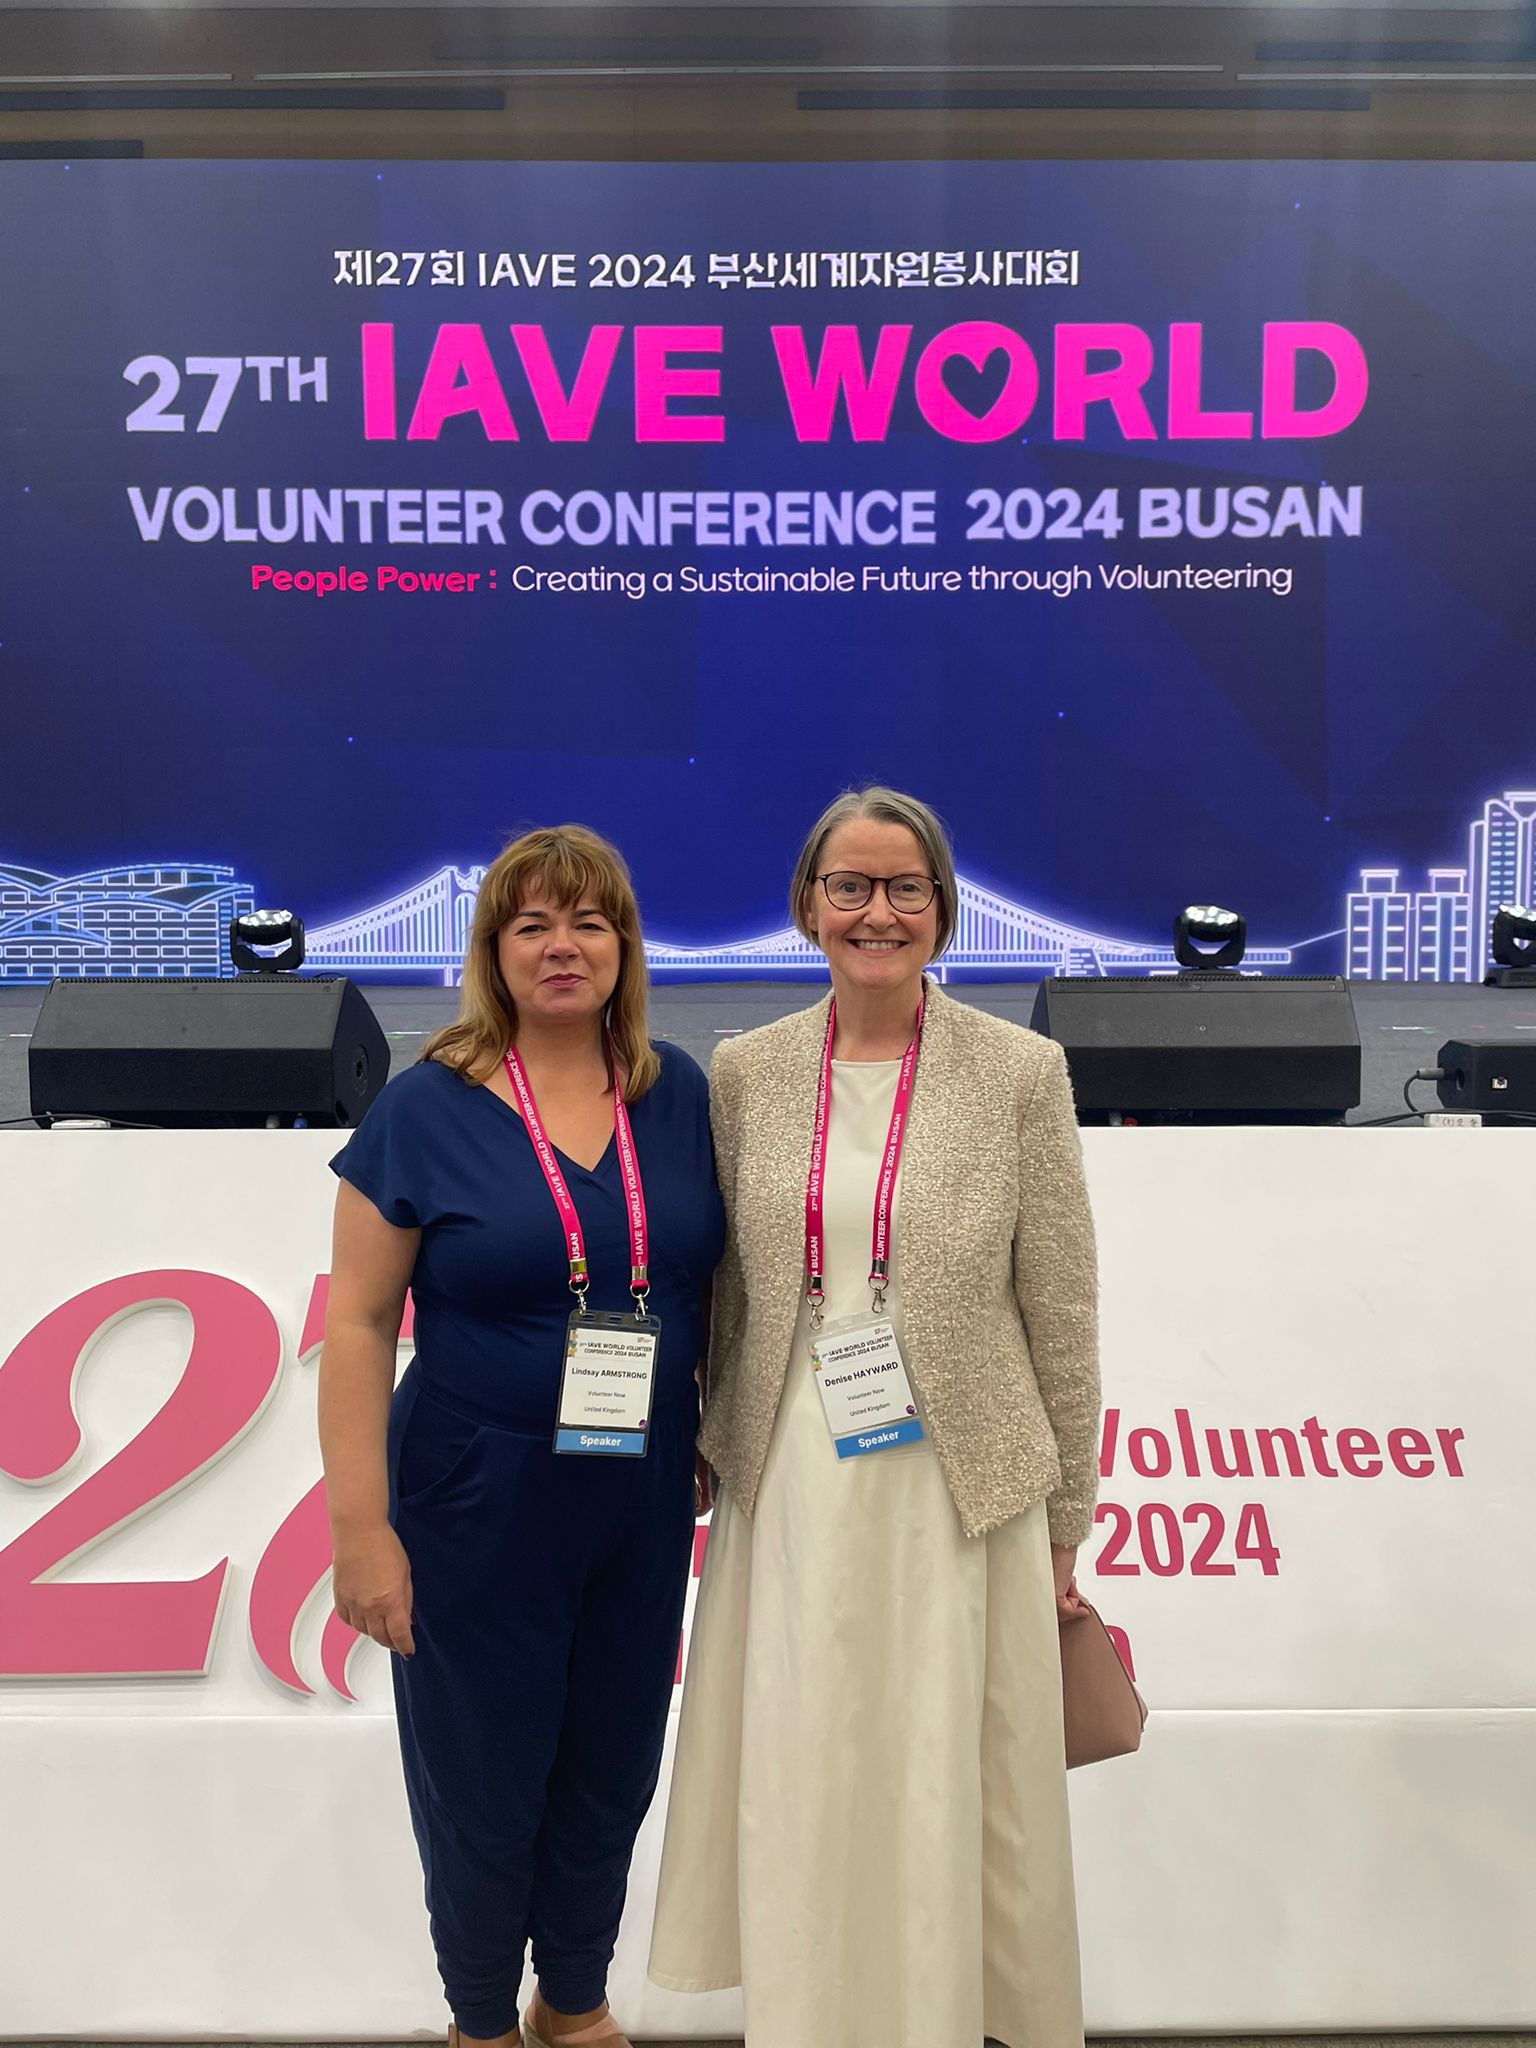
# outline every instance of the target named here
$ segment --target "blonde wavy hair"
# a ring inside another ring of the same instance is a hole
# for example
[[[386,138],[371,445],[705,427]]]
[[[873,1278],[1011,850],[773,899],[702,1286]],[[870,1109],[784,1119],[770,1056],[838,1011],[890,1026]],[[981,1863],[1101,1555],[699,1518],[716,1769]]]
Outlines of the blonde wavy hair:
[[[540,894],[561,908],[587,901],[596,904],[616,930],[621,946],[619,976],[605,1018],[625,1080],[625,1101],[638,1100],[658,1079],[662,1065],[647,1035],[649,981],[637,903],[628,869],[616,848],[588,828],[573,824],[529,831],[509,843],[489,868],[478,893],[463,966],[458,1019],[429,1038],[420,1058],[438,1061],[477,1081],[492,1071],[516,1035],[517,1013],[497,960],[498,937],[531,894]]]

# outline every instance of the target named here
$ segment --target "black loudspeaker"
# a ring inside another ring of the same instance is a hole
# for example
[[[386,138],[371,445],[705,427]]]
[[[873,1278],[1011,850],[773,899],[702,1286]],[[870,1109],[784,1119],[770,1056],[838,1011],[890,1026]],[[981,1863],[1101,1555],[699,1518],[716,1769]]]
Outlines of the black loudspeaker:
[[[1150,1121],[1313,1123],[1341,1117],[1361,1099],[1361,1056],[1357,1025],[1347,983],[1339,977],[1246,977],[1230,972],[1205,971],[1159,978],[1056,978],[1041,983],[1032,1015],[1033,1028],[1063,1044],[1082,1122],[1118,1116]]]
[[[301,1118],[311,1125],[356,1125],[388,1078],[389,1054],[386,1038],[360,990],[346,978],[248,974],[235,979],[129,980],[85,978],[54,981],[44,1001],[29,1046],[31,1112],[38,1122],[78,1116],[171,1128],[254,1127]]]
[[[1443,1074],[1436,1087],[1442,1105],[1448,1110],[1479,1113],[1491,1122],[1502,1116],[1521,1121],[1536,1117],[1536,1044],[1525,1041],[1492,1039],[1445,1042],[1436,1057]]]

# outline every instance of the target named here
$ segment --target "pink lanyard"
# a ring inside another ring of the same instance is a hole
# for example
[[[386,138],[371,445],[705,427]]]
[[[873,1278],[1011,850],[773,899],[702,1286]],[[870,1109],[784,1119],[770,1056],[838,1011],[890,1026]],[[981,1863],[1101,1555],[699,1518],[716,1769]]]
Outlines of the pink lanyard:
[[[569,1264],[569,1286],[578,1298],[579,1313],[587,1314],[588,1267],[580,1218],[551,1143],[540,1118],[526,1071],[514,1046],[504,1055],[504,1064],[536,1156],[561,1219]],[[647,1215],[640,1169],[627,1108],[617,1076],[617,1065],[611,1040],[607,1048],[610,1069],[615,1075],[613,1098],[615,1135],[625,1193],[631,1249],[631,1287],[637,1318],[644,1318],[649,1290]]]
[[[875,1198],[869,1283],[873,1291],[873,1311],[879,1313],[885,1309],[885,1288],[889,1273],[890,1221],[922,1033],[927,993],[920,999],[913,1036],[902,1059]],[[824,1298],[824,1218],[823,1201],[836,1017],[835,999],[830,1008],[821,1068],[807,1184],[805,1242],[806,1297],[813,1327],[821,1327]]]

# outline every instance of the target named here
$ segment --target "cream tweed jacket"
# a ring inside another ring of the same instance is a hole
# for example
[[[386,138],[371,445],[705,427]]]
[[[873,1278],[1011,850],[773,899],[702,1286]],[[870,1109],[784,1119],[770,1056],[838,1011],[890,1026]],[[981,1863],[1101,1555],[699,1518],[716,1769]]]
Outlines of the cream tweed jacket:
[[[908,1367],[963,1529],[974,1538],[1046,1498],[1052,1541],[1077,1545],[1091,1532],[1096,1491],[1099,1411],[1095,1242],[1065,1056],[1055,1042],[953,1000],[931,983],[902,1165],[895,1245]],[[745,1513],[753,1512],[785,1379],[804,1278],[804,1200],[814,1106],[830,1000],[720,1045],[710,1075],[712,1124],[730,1235],[715,1281],[707,1399],[700,1446]]]

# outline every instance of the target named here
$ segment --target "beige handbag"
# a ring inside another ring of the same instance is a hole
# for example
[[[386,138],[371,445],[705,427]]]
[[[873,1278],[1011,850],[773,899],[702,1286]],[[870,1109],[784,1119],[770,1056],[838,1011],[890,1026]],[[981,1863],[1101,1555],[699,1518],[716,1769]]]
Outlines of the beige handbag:
[[[1096,1610],[1085,1602],[1085,1613],[1059,1622],[1062,1675],[1067,1769],[1136,1752],[1149,1713]]]

